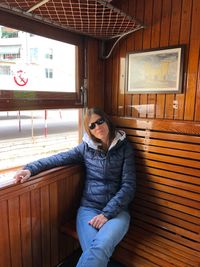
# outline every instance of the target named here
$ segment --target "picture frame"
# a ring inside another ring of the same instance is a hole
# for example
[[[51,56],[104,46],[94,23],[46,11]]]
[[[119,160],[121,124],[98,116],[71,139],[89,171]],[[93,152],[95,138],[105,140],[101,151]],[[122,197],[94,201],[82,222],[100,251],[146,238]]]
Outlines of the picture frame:
[[[182,93],[183,81],[184,53],[185,47],[186,46],[183,45],[179,46],[167,47],[158,49],[154,49],[128,53],[126,57],[126,93],[136,94],[159,93]]]

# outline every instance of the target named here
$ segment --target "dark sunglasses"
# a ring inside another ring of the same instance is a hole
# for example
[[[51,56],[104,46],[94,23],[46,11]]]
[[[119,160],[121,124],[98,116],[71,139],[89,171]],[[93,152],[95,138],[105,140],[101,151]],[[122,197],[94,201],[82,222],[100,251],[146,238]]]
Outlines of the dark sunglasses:
[[[91,130],[95,129],[96,125],[101,125],[106,121],[102,118],[100,118],[95,122],[94,122],[89,125],[89,129]]]

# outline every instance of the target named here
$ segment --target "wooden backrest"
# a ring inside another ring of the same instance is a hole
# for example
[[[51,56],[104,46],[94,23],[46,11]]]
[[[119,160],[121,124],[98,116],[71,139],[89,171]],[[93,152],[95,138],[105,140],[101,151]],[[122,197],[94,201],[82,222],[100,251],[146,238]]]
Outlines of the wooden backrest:
[[[136,196],[131,207],[131,211],[133,220],[129,232],[124,240],[116,250],[115,257],[123,262],[128,266],[189,266],[200,266],[200,176],[200,124],[188,124],[184,123],[143,120],[122,119],[112,117],[118,128],[123,129],[127,134],[128,138],[133,145],[136,153],[137,189]]]

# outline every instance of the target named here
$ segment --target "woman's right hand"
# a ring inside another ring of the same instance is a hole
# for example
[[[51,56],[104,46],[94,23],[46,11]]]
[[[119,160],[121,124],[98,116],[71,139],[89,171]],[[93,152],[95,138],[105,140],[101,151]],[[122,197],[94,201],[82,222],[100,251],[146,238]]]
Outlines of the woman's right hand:
[[[16,183],[22,183],[26,181],[30,178],[31,174],[32,173],[28,170],[25,169],[23,170],[18,171],[15,175],[14,178],[16,181]]]

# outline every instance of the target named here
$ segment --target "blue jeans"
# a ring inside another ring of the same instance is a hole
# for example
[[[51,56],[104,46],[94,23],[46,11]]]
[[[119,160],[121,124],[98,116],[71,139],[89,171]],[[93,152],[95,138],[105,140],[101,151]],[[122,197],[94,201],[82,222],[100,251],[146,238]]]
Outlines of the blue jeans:
[[[80,207],[77,214],[76,226],[79,239],[81,246],[83,252],[76,266],[77,267],[106,267],[113,252],[116,246],[122,239],[126,233],[127,233],[130,221],[130,216],[128,212],[124,211],[120,212],[116,217],[109,220],[98,230],[87,223],[95,216],[102,213],[101,211],[93,208]]]

